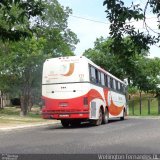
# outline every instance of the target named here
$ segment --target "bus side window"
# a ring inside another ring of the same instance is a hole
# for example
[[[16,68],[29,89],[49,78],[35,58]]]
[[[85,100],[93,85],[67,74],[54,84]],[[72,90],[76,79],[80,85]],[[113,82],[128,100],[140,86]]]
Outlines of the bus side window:
[[[107,75],[108,79],[107,77],[108,81],[108,87],[111,88],[111,86],[110,77],[108,76]]]
[[[105,86],[108,87],[108,77],[109,76],[105,75]]]
[[[96,68],[95,71],[95,76],[96,74],[95,82],[98,83],[98,72]]]
[[[116,79],[116,88],[118,92],[119,90],[118,83],[119,83]]]
[[[98,71],[98,80],[99,84],[103,84],[101,82],[101,73],[102,72]]]
[[[104,87],[105,85],[105,77],[104,73],[101,73],[101,83]]]
[[[123,92],[123,87],[121,83],[120,84],[120,92]]]
[[[116,81],[117,80],[113,79],[113,89],[116,90]]]
[[[118,91],[121,91],[120,82],[117,81],[117,85]]]
[[[114,89],[113,88],[113,78],[110,78],[110,88]]]
[[[96,78],[96,82],[97,84],[101,84],[101,77],[100,72],[96,69],[95,68]]]
[[[90,78],[91,82],[94,82],[95,84],[96,79],[95,68],[91,66],[90,67]]]

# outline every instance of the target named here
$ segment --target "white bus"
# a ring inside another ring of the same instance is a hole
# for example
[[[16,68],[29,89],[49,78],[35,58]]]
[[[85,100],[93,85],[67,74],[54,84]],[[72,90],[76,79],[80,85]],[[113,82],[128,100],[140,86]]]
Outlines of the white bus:
[[[77,125],[84,121],[89,121],[95,125],[99,125],[107,123],[110,119],[119,117],[122,121],[127,114],[126,86],[126,84],[122,81],[103,69],[95,64],[90,60],[83,56],[71,56],[69,57],[63,57],[48,59],[45,62],[43,67],[42,90],[42,98],[44,102],[44,105],[42,109],[42,117],[45,119],[54,119],[61,120],[61,122],[64,127],[68,127],[70,125]]]

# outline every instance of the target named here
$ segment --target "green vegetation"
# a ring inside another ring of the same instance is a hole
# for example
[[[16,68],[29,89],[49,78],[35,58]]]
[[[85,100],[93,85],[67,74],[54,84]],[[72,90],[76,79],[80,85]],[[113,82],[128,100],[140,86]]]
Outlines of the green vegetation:
[[[95,41],[95,43],[94,47],[89,49],[84,52],[84,55],[103,68],[119,78],[123,80],[123,79],[127,78],[128,79],[129,87],[129,93],[134,93],[132,92],[139,91],[140,93],[143,91],[147,93],[150,92],[158,94],[159,92],[159,88],[157,84],[160,84],[160,58],[155,58],[151,59],[146,57],[147,55],[147,50],[142,50],[140,55],[135,48],[134,53],[134,55],[132,52],[132,55],[120,57],[122,56],[114,54],[111,51],[110,46],[113,42],[114,41],[110,38],[106,38],[101,37]],[[123,39],[123,43],[127,45],[127,49],[125,50],[133,50],[132,45],[133,47],[132,40],[128,37],[124,38]]]
[[[20,111],[21,111],[20,107],[5,107],[4,109],[0,109],[0,117],[7,116],[7,115],[15,117],[20,117],[18,118],[22,117],[20,115]],[[26,117],[27,119],[27,117],[30,118],[41,118],[40,111],[40,107],[36,107],[38,106],[34,107],[33,105],[32,109]]]
[[[145,7],[142,7],[141,3],[137,4],[133,2],[131,4],[127,4],[124,0],[104,0],[103,6],[106,6],[106,14],[108,19],[110,23],[110,38],[112,42],[107,44],[104,48],[104,41],[100,43],[100,47],[99,51],[103,51],[103,55],[107,57],[108,55],[112,57],[116,57],[117,59],[115,63],[112,63],[116,66],[115,71],[121,70],[122,72],[115,73],[118,77],[127,78],[129,85],[131,93],[135,92],[135,88],[140,94],[141,99],[141,92],[150,93],[156,93],[157,96],[160,95],[160,89],[157,84],[160,84],[160,58],[147,58],[150,46],[155,44],[160,41],[160,33],[155,31],[146,23],[147,13],[148,9],[153,13],[158,20],[160,16],[159,11],[160,13],[160,5],[159,1],[153,0],[147,0],[144,4]],[[146,32],[136,28],[132,22],[141,21],[139,20],[143,21],[146,29]],[[160,30],[160,23],[156,25]],[[92,55],[89,50],[87,54]],[[107,67],[110,69],[113,65]],[[107,49],[107,51],[104,52],[104,49]],[[97,49],[95,47],[93,50]],[[94,56],[91,57],[94,59]],[[154,35],[152,34],[154,31]]]
[[[158,113],[158,99],[156,98],[144,98],[146,97],[142,98],[141,106],[142,106],[141,112],[141,116],[146,116],[150,115],[152,116],[156,116],[160,115]],[[134,100],[130,100],[129,103],[129,115],[134,116],[132,115],[136,116],[139,116],[140,114],[140,102],[139,98],[135,98]],[[150,114],[148,114],[148,100],[150,100]],[[133,105],[134,107],[134,115],[133,112]]]
[[[35,29],[30,27],[30,24],[33,23],[29,20],[33,17],[40,16],[42,16],[44,9],[44,3],[40,0],[37,1],[33,0],[24,1],[18,0],[7,0],[3,1],[4,0],[0,1],[0,39],[4,40],[2,41],[7,41],[9,40],[14,41],[18,41],[22,38],[31,37],[32,33],[36,32],[35,31]],[[38,25],[38,23],[35,24]]]
[[[104,4],[106,7],[106,16],[108,19],[110,23],[110,35],[114,42],[110,45],[111,53],[114,54],[118,55],[125,58],[128,57],[133,57],[135,54],[135,50],[138,54],[142,54],[142,50],[147,50],[151,47],[149,46],[155,44],[160,41],[160,34],[159,32],[155,32],[152,30],[154,29],[150,28],[146,22],[148,8],[157,18],[157,20],[158,20],[160,16],[159,11],[160,13],[160,4],[158,0],[148,0],[144,2],[144,7],[140,4],[142,3],[136,4],[133,1],[130,5],[124,2],[126,1],[122,0],[104,0],[103,6]],[[143,19],[146,30],[147,31],[141,31],[134,26],[133,23],[129,23],[132,21],[138,21]],[[127,37],[126,36],[130,37],[131,41],[131,43],[124,43],[124,37]],[[157,24],[158,28],[160,29],[160,24]],[[153,36],[152,32],[154,32],[154,36]],[[130,49],[129,51],[128,49],[128,45]]]
[[[4,126],[6,127],[12,125],[10,126],[25,124],[29,124],[41,122],[46,122],[47,120],[42,119],[40,113],[40,108],[36,107],[33,107],[32,109],[27,116],[24,117],[20,116],[20,110],[21,110],[20,108],[12,107],[5,107],[5,109],[0,109],[0,126]]]
[[[63,7],[57,0],[45,1],[36,1],[32,0],[25,2],[18,0],[8,0],[4,2],[0,2],[0,58],[0,95],[2,99],[6,94],[13,98],[19,98],[21,102],[21,110],[23,115],[26,116],[32,107],[34,103],[39,103],[41,95],[41,91],[42,69],[43,63],[46,59],[61,56],[65,56],[74,55],[73,52],[78,41],[76,34],[68,28],[68,18],[71,13],[72,15],[72,10],[67,7]],[[1,100],[0,108],[3,108]]]
[[[1,109],[0,112],[0,116],[8,115],[17,116],[18,116],[20,112],[19,113],[19,108],[11,107],[5,107],[5,109]]]

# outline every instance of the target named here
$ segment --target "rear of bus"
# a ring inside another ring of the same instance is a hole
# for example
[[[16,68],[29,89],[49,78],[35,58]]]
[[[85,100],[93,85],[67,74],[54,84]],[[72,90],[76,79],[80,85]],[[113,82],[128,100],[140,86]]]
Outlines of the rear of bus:
[[[44,64],[43,68],[42,89],[42,98],[44,102],[44,106],[42,110],[42,115],[44,119],[55,119],[62,120],[61,122],[65,124],[68,124],[66,120],[87,120],[89,117],[89,109],[87,95],[90,86],[89,83],[89,74],[88,63],[85,57],[74,56],[72,57],[66,57],[47,59]]]

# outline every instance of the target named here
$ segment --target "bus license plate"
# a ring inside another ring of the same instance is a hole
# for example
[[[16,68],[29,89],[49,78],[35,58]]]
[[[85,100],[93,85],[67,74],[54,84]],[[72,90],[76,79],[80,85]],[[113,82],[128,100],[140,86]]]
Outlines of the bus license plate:
[[[66,102],[63,102],[59,103],[59,106],[62,107],[67,107],[68,105],[68,103]]]
[[[59,115],[59,117],[64,117],[62,118],[69,117],[69,114],[63,114]]]

